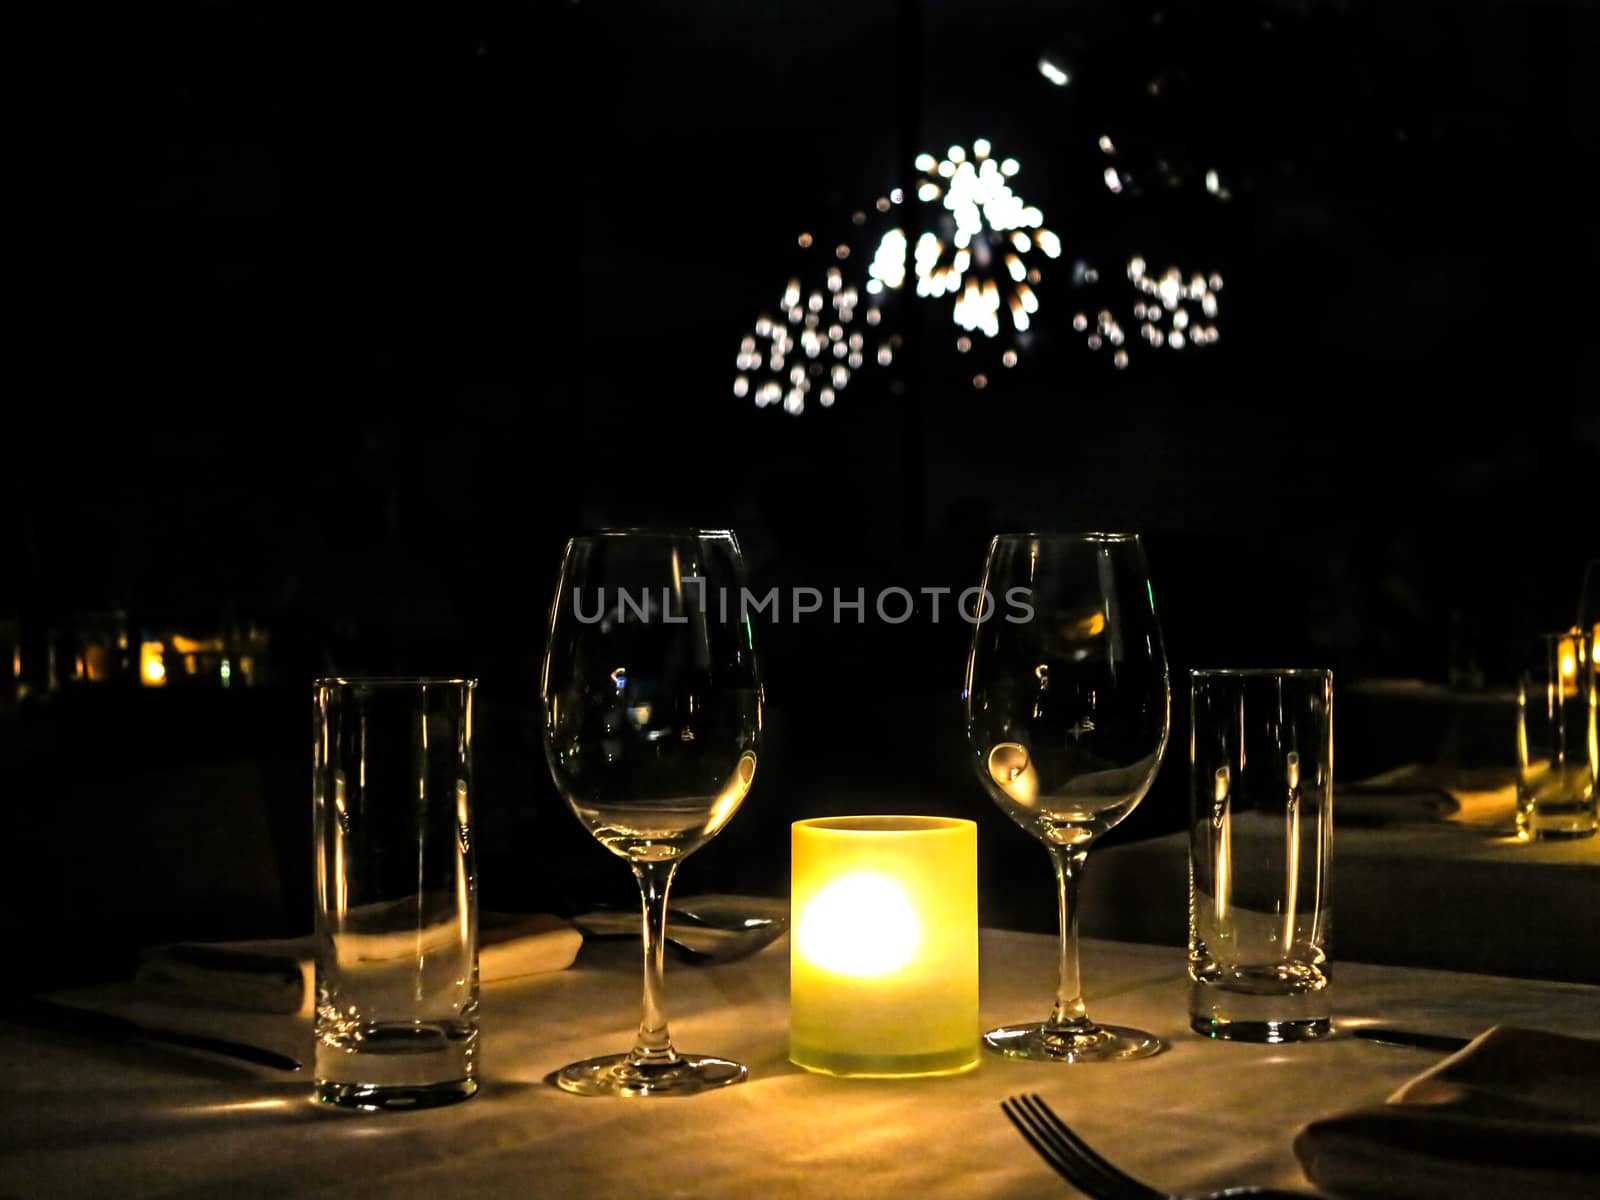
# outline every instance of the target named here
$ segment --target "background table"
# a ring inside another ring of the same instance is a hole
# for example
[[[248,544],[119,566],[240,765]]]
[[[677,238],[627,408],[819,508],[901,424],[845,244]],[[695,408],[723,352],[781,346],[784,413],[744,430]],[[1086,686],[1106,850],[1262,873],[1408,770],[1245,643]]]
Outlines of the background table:
[[[1332,958],[1600,983],[1600,838],[1522,843],[1514,838],[1445,822],[1371,829],[1339,827],[1336,815],[1332,870]],[[1083,886],[1082,930],[1094,936],[1178,946],[1187,940],[1188,834],[1183,832],[1141,842],[1105,847],[1091,854]]]
[[[734,1056],[751,1065],[750,1083],[701,1097],[640,1102],[581,1099],[555,1091],[543,1077],[572,1059],[627,1046],[637,1016],[636,954],[621,944],[587,946],[574,969],[484,990],[484,1090],[465,1105],[425,1112],[369,1115],[322,1109],[306,1099],[308,1081],[152,1046],[114,1046],[0,1026],[8,1083],[0,1126],[0,1194],[17,1195],[321,1194],[359,1196],[878,1196],[1014,1197],[1069,1194],[1003,1118],[998,1102],[1018,1092],[1038,1091],[1111,1159],[1165,1187],[1195,1189],[1241,1183],[1305,1185],[1290,1148],[1295,1130],[1314,1117],[1377,1101],[1438,1056],[1345,1038],[1293,1047],[1210,1042],[1187,1032],[1181,956],[1172,949],[1089,942],[1084,955],[1092,1010],[1103,1019],[1139,1024],[1170,1040],[1170,1050],[1145,1061],[1068,1067],[983,1057],[979,1069],[956,1077],[898,1081],[845,1080],[806,1074],[786,1063],[787,949],[782,941],[751,960],[707,969],[669,968],[669,1000],[679,1047]],[[1344,1023],[1373,1021],[1466,1036],[1500,1020],[1578,1034],[1600,1034],[1600,988],[1341,964],[1336,973],[1336,1009]],[[1044,1015],[1054,988],[1054,940],[1036,935],[985,931],[982,942],[983,1016],[990,1023]],[[284,1018],[252,1018],[217,1026],[305,1053],[309,1030]]]
[[[1338,769],[1341,779],[1358,778],[1411,762],[1420,761],[1474,767],[1515,766],[1516,694],[1514,689],[1461,690],[1417,679],[1371,678],[1338,683],[1337,708]]]

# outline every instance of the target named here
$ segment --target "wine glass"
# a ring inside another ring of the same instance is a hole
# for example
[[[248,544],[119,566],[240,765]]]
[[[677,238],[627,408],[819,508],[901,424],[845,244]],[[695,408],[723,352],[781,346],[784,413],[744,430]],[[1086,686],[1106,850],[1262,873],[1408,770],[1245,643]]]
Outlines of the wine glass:
[[[983,1037],[988,1048],[1013,1057],[1072,1062],[1144,1057],[1163,1048],[1157,1037],[1134,1029],[1098,1025],[1088,1017],[1081,992],[1078,961],[1077,892],[1089,845],[1130,813],[1150,787],[1162,759],[1169,730],[1168,672],[1145,557],[1137,534],[1029,534],[1000,535],[991,542],[982,584],[985,590],[969,656],[964,691],[968,743],[979,779],[1001,810],[1047,846],[1056,869],[1060,917],[1060,980],[1055,1006],[1047,1021],[996,1028]]]
[[[748,1070],[735,1061],[678,1053],[669,1036],[663,996],[663,951],[668,890],[679,863],[723,828],[745,797],[755,773],[763,701],[750,628],[743,606],[743,559],[733,534],[723,531],[655,532],[629,530],[576,538],[567,545],[552,615],[542,683],[546,758],[557,788],[580,821],[607,849],[629,862],[640,885],[643,909],[644,990],[642,1019],[632,1051],[573,1063],[556,1074],[557,1085],[578,1094],[642,1096],[691,1093],[741,1082]]]

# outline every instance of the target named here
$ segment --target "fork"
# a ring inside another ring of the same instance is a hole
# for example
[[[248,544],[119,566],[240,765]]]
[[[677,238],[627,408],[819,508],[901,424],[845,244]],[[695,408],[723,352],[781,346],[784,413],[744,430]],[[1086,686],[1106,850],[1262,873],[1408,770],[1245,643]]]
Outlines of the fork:
[[[1021,1134],[1058,1174],[1094,1200],[1222,1200],[1233,1197],[1253,1197],[1259,1200],[1306,1200],[1310,1193],[1251,1187],[1232,1187],[1190,1198],[1159,1191],[1128,1175],[1104,1159],[1067,1126],[1037,1094],[1029,1094],[1010,1098],[1002,1103],[1002,1110]]]

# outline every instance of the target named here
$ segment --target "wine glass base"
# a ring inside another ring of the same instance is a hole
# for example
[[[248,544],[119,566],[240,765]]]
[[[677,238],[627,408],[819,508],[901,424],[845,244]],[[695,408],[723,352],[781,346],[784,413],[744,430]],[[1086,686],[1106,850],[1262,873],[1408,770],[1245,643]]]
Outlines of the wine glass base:
[[[634,1065],[627,1054],[615,1054],[577,1062],[563,1068],[553,1076],[552,1082],[565,1091],[584,1096],[631,1096],[690,1095],[743,1082],[748,1077],[748,1069],[741,1064],[716,1057],[680,1055],[674,1061],[657,1065]]]
[[[422,1109],[451,1104],[473,1097],[478,1089],[478,1081],[470,1077],[436,1084],[390,1085],[322,1080],[316,1082],[315,1099],[322,1103],[369,1111]]]
[[[1132,1028],[1113,1026],[1097,1026],[1088,1032],[1070,1033],[1048,1029],[1042,1022],[996,1028],[983,1036],[983,1043],[990,1051],[1014,1058],[1065,1063],[1112,1061],[1148,1057],[1163,1051],[1165,1044],[1155,1036]]]

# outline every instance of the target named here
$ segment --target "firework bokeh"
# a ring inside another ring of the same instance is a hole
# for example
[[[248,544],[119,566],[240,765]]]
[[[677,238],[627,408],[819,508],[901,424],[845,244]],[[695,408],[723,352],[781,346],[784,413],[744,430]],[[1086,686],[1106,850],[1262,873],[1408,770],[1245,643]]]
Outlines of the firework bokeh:
[[[1131,362],[1130,351],[1141,343],[1149,349],[1181,350],[1207,347],[1219,341],[1218,320],[1223,279],[1219,273],[1187,273],[1174,266],[1153,273],[1144,258],[1136,254],[1129,258],[1122,276],[1133,295],[1124,294],[1092,314],[1085,308],[1073,313],[1072,326],[1092,352],[1110,348],[1112,363],[1121,370]],[[1092,287],[1099,282],[1098,272],[1080,263],[1075,270],[1075,282]],[[1138,342],[1129,338],[1129,327],[1136,331]]]
[[[757,407],[779,406],[787,414],[799,416],[811,402],[830,408],[858,370],[869,364],[891,366],[900,338],[881,329],[883,310],[876,298],[864,301],[862,291],[847,273],[851,252],[848,243],[840,243],[831,251],[832,262],[824,268],[789,279],[773,311],[762,313],[741,341],[735,361],[734,396],[752,399]],[[817,251],[816,238],[802,232],[797,245],[809,255]],[[868,281],[868,290],[880,294],[882,287],[875,275]],[[884,212],[890,200],[880,200]]]
[[[1021,168],[1016,158],[996,159],[989,141],[979,137],[970,149],[953,144],[942,159],[925,152],[914,161],[920,176],[913,190],[920,205],[938,207],[935,219],[917,233],[911,249],[916,296],[927,299],[954,298],[950,316],[960,332],[955,347],[964,354],[973,350],[973,334],[1007,343],[1001,365],[1012,366],[1018,359],[1010,341],[1028,332],[1041,305],[1036,289],[1043,275],[1036,258],[1059,258],[1062,247],[1060,237],[1045,226],[1041,209],[1026,203],[1011,185]]]

